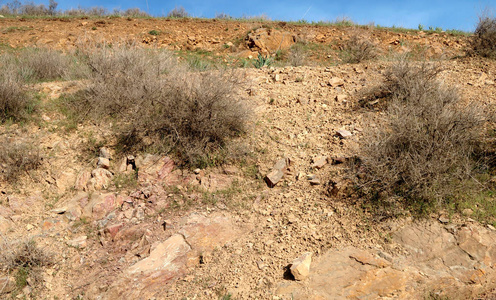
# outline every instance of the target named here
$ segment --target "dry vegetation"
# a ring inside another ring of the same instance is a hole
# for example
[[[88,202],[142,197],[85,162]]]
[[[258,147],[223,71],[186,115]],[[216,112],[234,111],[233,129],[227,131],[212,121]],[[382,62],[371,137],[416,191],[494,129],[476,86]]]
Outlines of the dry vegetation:
[[[485,57],[492,58],[496,58],[496,18],[493,18],[486,15],[479,18],[479,22],[476,27],[472,41],[471,49],[469,49],[469,53],[476,54]]]
[[[344,44],[340,47],[342,52],[340,56],[343,62],[348,63],[358,63],[378,57],[378,50],[376,46],[369,37],[355,32],[352,34],[350,39],[344,42]]]
[[[361,143],[362,155],[362,183],[364,187],[371,188],[370,192],[383,198],[392,196],[401,197],[416,205],[423,203],[440,207],[443,202],[448,201],[459,191],[465,188],[461,182],[470,179],[478,162],[473,159],[482,141],[481,130],[485,120],[481,107],[475,103],[463,103],[456,89],[445,85],[436,78],[441,68],[424,62],[419,65],[400,59],[387,74],[385,83],[382,87],[386,98],[386,112],[375,128],[371,129]]]
[[[248,107],[237,94],[241,76],[235,72],[222,70],[199,73],[189,71],[187,67],[179,63],[170,53],[162,51],[149,51],[133,47],[114,47],[113,49],[105,48],[87,53],[86,58],[91,71],[89,86],[74,96],[70,102],[73,111],[79,114],[79,118],[91,117],[96,120],[112,118],[121,120],[116,128],[123,150],[133,150],[151,147],[167,152],[172,151],[186,163],[195,165],[224,146],[229,139],[243,132],[250,114]]]

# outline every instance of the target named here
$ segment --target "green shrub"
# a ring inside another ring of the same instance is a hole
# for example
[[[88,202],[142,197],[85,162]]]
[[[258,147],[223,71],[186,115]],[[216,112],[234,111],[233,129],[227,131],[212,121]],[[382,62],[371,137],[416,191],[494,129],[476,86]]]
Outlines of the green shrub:
[[[265,66],[269,66],[272,64],[273,60],[268,56],[263,56],[263,55],[259,53],[258,56],[258,57],[254,62],[253,64],[255,68],[259,69]]]

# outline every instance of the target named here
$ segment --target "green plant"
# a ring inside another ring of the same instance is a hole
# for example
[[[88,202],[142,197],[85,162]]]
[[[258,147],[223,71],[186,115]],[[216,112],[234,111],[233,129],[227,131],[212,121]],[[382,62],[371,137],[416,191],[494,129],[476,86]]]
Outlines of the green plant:
[[[253,64],[255,68],[259,69],[266,66],[270,66],[272,63],[272,58],[266,55],[266,56],[261,55],[259,52],[258,57],[254,62]]]
[[[425,30],[424,29],[424,26],[421,24],[418,25],[418,30],[421,31]]]
[[[161,34],[161,32],[157,30],[153,30],[149,31],[149,34],[152,35],[157,36]]]
[[[366,133],[365,138],[361,140],[361,186],[367,190],[369,194],[376,195],[380,198],[395,199],[404,199],[413,210],[422,211],[437,207],[453,199],[457,192],[468,186],[460,184],[472,178],[474,168],[479,162],[474,159],[481,141],[480,129],[485,121],[481,108],[475,103],[466,104],[462,102],[456,89],[444,85],[435,78],[440,71],[438,67],[427,64],[415,65],[405,60],[401,60],[393,66],[386,75],[383,95],[386,99],[386,111],[378,126]]]

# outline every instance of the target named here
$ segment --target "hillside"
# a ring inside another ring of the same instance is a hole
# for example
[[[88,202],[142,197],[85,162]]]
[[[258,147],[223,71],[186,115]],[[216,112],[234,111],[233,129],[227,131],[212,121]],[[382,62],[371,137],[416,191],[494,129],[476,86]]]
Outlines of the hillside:
[[[23,142],[37,147],[42,162],[35,170],[23,172],[16,181],[0,180],[0,249],[4,267],[0,276],[0,295],[5,298],[46,299],[468,299],[490,298],[496,286],[496,216],[491,215],[495,200],[491,195],[469,207],[439,209],[420,218],[406,210],[394,215],[373,207],[356,189],[349,163],[360,153],[360,142],[371,128],[379,127],[383,112],[380,101],[363,104],[365,92],[382,84],[386,72],[401,54],[417,64],[425,60],[443,66],[438,78],[447,85],[457,87],[463,101],[479,102],[485,112],[493,112],[496,95],[496,61],[464,54],[471,37],[443,33],[346,26],[325,26],[276,22],[187,19],[106,18],[0,18],[0,41],[3,53],[14,53],[28,47],[47,47],[64,53],[124,45],[153,50],[170,50],[194,69],[187,72],[229,72],[231,66],[240,75],[238,96],[245,100],[251,112],[245,133],[235,137],[225,149],[229,154],[224,164],[209,161],[199,167],[187,165],[175,151],[123,150],[113,130],[118,126],[119,116],[106,123],[98,119],[72,120],[59,104],[87,86],[89,78],[63,78],[27,82],[30,91],[38,96],[39,108],[27,122],[5,122],[0,128],[4,144]],[[355,63],[348,62],[346,42],[358,36],[374,45],[375,58]],[[273,56],[273,64],[259,69],[252,67],[259,54]],[[272,177],[279,170],[282,178],[271,183]],[[491,132],[491,123],[480,130]],[[311,256],[309,271],[304,267]],[[5,260],[13,267],[5,268]]]

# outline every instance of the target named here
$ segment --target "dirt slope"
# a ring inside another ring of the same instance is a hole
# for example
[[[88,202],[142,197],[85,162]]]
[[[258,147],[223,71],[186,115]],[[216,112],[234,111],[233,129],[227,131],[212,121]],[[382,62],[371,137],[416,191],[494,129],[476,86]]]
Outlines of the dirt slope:
[[[358,104],[360,91],[377,85],[395,53],[415,51],[420,44],[429,58],[440,58],[445,70],[440,76],[446,83],[458,86],[465,100],[476,99],[491,112],[496,94],[496,62],[477,58],[451,58],[462,54],[468,38],[443,34],[401,33],[361,28],[378,43],[384,55],[373,61],[357,64],[336,64],[332,47],[313,59],[318,66],[243,69],[248,82],[241,88],[256,111],[248,135],[241,140],[248,163],[201,170],[180,169],[168,156],[136,154],[133,161],[138,169],[136,186],[115,179],[133,175],[131,158],[117,155],[112,147],[110,129],[89,124],[80,125],[73,131],[63,131],[59,114],[47,110],[38,124],[3,126],[1,132],[15,136],[36,137],[45,158],[41,169],[27,176],[18,185],[0,184],[0,232],[5,240],[32,239],[52,257],[53,263],[45,267],[18,292],[13,274],[0,274],[0,296],[22,295],[29,299],[230,299],[290,299],[421,299],[447,296],[451,299],[469,299],[490,291],[496,286],[496,231],[465,216],[455,215],[448,220],[437,215],[419,223],[410,217],[383,220],[365,211],[358,200],[344,192],[353,186],[343,178],[346,168],[341,162],[355,155],[364,128],[377,125],[363,120],[381,112],[361,109]],[[1,42],[12,47],[43,46],[69,50],[79,43],[134,41],[149,47],[189,50],[198,48],[214,52],[220,56],[245,56],[257,54],[246,38],[249,30],[261,27],[262,23],[209,20],[112,19],[0,19]],[[271,29],[290,33],[297,40],[325,45],[349,38],[353,28],[269,23]],[[54,102],[62,93],[77,90],[82,82],[60,82],[37,83],[34,88],[44,93],[44,103]],[[296,282],[287,268],[293,260],[308,252],[312,255],[308,278]],[[284,159],[284,178],[272,189],[262,180],[280,159]],[[109,158],[109,170],[96,164],[98,157]],[[238,45],[235,50],[223,47],[230,42]],[[97,152],[82,152],[90,144]],[[161,31],[158,36],[148,34],[152,30]],[[349,132],[349,136],[339,136],[342,130]]]

